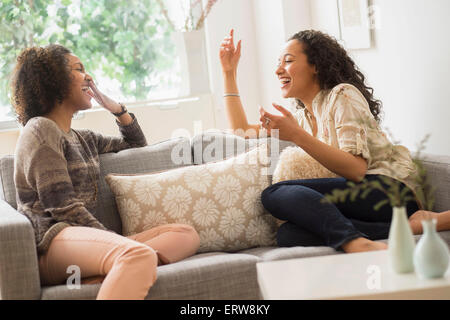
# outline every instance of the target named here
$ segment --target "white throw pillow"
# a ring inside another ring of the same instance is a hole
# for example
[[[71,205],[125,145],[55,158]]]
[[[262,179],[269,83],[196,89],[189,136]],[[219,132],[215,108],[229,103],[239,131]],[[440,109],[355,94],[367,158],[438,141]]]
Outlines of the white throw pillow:
[[[275,169],[273,174],[272,183],[274,184],[281,181],[290,180],[302,179],[325,178],[338,177],[335,173],[331,172],[299,147],[290,146],[285,148],[280,155]]]
[[[248,152],[226,160],[200,165],[179,168],[163,172],[135,175],[108,174],[106,180],[115,196],[118,209],[122,221],[123,235],[128,236],[166,223],[181,223],[193,226],[200,236],[200,245],[199,252],[216,251],[235,251],[257,246],[276,246],[275,236],[277,227],[277,221],[262,206],[260,196],[262,191],[269,186],[267,146],[261,145]]]

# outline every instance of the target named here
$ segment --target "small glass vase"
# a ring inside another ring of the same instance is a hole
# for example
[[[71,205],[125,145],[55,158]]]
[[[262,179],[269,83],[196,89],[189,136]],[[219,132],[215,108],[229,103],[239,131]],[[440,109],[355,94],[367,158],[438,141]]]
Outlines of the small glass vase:
[[[389,263],[394,272],[399,273],[409,273],[414,271],[414,265],[413,260],[415,245],[415,241],[409,224],[405,207],[393,207],[393,215],[389,233],[388,246]]]
[[[443,277],[448,267],[450,258],[448,246],[446,244],[439,235],[436,230],[436,226],[437,220],[434,218],[430,220],[422,220],[423,231],[423,235],[417,244],[414,254],[414,264],[416,272],[420,278],[438,278]]]

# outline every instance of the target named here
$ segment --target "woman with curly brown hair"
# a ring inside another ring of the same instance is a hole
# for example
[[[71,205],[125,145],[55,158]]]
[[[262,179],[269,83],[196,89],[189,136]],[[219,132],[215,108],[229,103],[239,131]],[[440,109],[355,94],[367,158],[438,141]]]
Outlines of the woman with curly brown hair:
[[[156,268],[158,264],[165,264],[177,261],[195,253],[199,245],[199,236],[192,227],[180,224],[171,224],[159,226],[128,237],[124,237],[109,230],[95,217],[98,183],[100,175],[99,154],[146,146],[146,139],[134,115],[128,112],[124,105],[116,102],[98,90],[91,76],[87,74],[81,61],[67,49],[59,45],[50,45],[44,48],[38,47],[26,49],[18,57],[12,80],[12,102],[20,123],[24,126],[16,147],[14,180],[17,192],[18,210],[30,220],[34,229],[39,261],[40,278],[43,285],[63,284],[68,276],[67,271],[69,266],[78,266],[84,283],[103,282],[96,299],[144,299],[156,278]],[[74,113],[91,108],[91,98],[115,116],[122,137],[105,136],[89,130],[71,130],[71,123]]]
[[[392,215],[392,207],[386,205],[376,212],[372,207],[386,196],[380,191],[373,191],[366,198],[334,204],[323,202],[324,195],[335,189],[346,189],[348,180],[358,183],[364,178],[384,184],[382,176],[400,181],[405,191],[413,197],[416,184],[413,178],[415,170],[409,151],[405,147],[392,145],[379,127],[381,103],[373,97],[373,90],[365,84],[365,78],[353,61],[335,39],[319,31],[307,30],[295,34],[287,42],[281,54],[275,73],[279,80],[283,98],[295,98],[299,109],[293,114],[278,104],[272,104],[282,115],[273,115],[260,108],[261,124],[248,124],[240,99],[236,81],[237,69],[241,51],[241,40],[235,48],[232,29],[221,45],[220,56],[224,81],[224,96],[226,109],[232,129],[246,132],[246,137],[257,136],[263,127],[270,136],[272,130],[278,130],[279,139],[293,142],[330,171],[340,177],[333,178],[290,180],[277,183],[264,190],[261,196],[262,204],[274,217],[286,221],[278,230],[277,241],[280,246],[329,246],[347,252],[354,252],[387,249],[386,243],[373,240],[387,239]],[[408,215],[412,215],[418,208],[418,203],[412,201],[407,204]],[[385,146],[391,146],[387,153]]]

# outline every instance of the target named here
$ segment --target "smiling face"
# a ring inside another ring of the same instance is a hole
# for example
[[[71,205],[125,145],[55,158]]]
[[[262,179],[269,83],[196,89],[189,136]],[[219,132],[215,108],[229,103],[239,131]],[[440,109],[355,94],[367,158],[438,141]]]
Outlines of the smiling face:
[[[280,56],[278,66],[275,72],[280,82],[281,91],[283,98],[296,98],[302,100],[306,96],[308,96],[311,91],[318,86],[316,67],[308,63],[306,54],[303,51],[303,45],[298,40],[289,40],[286,44]]]
[[[68,97],[66,101],[69,105],[73,106],[74,111],[86,110],[92,107],[91,99],[93,98],[88,94],[89,86],[89,81],[93,81],[92,80],[91,76],[87,74],[83,65],[79,58],[72,54],[69,54],[67,57],[69,66],[71,70],[71,77],[72,79]]]

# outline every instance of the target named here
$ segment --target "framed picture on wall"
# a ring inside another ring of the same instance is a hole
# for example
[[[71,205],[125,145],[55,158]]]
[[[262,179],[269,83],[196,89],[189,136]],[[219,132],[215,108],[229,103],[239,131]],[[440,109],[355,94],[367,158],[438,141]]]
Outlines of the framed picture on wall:
[[[365,49],[371,47],[371,39],[369,13],[368,0],[337,0],[341,41],[347,49]]]

